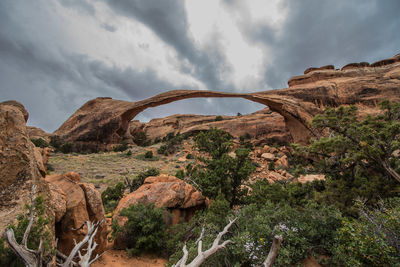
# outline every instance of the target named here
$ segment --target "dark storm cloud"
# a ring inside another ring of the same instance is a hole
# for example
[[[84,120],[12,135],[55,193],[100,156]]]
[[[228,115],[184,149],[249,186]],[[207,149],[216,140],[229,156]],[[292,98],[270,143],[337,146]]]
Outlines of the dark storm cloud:
[[[175,49],[181,62],[179,67],[181,71],[192,75],[200,80],[211,90],[219,90],[227,88],[234,88],[221,78],[224,72],[229,71],[230,67],[227,63],[221,47],[218,43],[217,37],[206,49],[202,50],[197,49],[189,36],[187,16],[183,1],[175,0],[163,0],[165,1],[149,0],[144,1],[136,0],[131,1],[125,0],[117,1],[105,0],[111,8],[120,14],[137,20],[146,25],[161,39]],[[187,66],[186,59],[192,66]]]
[[[324,65],[333,64],[337,69],[348,63],[364,61],[372,62],[392,56],[400,51],[400,34],[398,34],[400,26],[400,1],[396,0],[374,1],[370,0],[346,1],[348,0],[334,1],[308,0],[303,1],[287,0],[282,4],[288,8],[288,15],[279,34],[268,25],[251,25],[244,22],[241,26],[243,32],[250,40],[269,47],[273,54],[273,59],[269,58],[267,63],[272,65],[265,70],[265,83],[275,88],[287,87],[286,81],[293,75],[301,75],[305,69],[312,66],[316,67]]]
[[[2,1],[0,5],[0,74],[1,88],[0,101],[15,99],[23,103],[30,113],[29,124],[38,126],[48,131],[53,131],[86,101],[99,96],[123,97],[132,100],[139,100],[162,92],[169,89],[174,89],[175,86],[157,76],[153,70],[137,71],[130,68],[120,68],[106,64],[101,61],[89,59],[86,55],[68,52],[58,48],[44,46],[40,39],[25,34],[19,24],[17,13],[7,12],[14,8],[12,2]],[[190,89],[192,85],[188,84],[183,86]]]

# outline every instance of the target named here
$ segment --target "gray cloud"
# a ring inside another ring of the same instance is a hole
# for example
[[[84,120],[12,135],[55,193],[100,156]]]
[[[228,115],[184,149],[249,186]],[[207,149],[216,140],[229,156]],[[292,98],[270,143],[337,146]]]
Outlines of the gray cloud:
[[[99,26],[107,31],[111,32],[115,32],[117,29],[117,28],[109,24],[105,23],[104,23]]]
[[[60,48],[53,50],[43,46],[39,39],[33,39],[24,34],[19,27],[18,20],[4,10],[14,7],[7,2],[1,2],[0,7],[0,58],[0,73],[1,89],[0,100],[16,99],[24,104],[30,113],[29,124],[39,126],[48,131],[53,131],[86,101],[99,96],[108,96],[133,100],[140,100],[176,87],[167,81],[160,79],[153,70],[137,71],[130,68],[123,69],[108,65],[101,61],[92,60],[85,55],[67,52]],[[192,85],[186,85],[185,88],[192,88]]]
[[[348,0],[334,1],[306,0],[305,1],[287,0],[283,3],[289,10],[288,16],[279,35],[267,25],[242,25],[245,35],[252,41],[269,47],[273,52],[274,58],[265,72],[265,83],[275,88],[282,88],[287,86],[286,81],[294,75],[301,75],[305,69],[312,66],[316,67],[333,63],[337,69],[350,62],[368,61],[373,62],[377,60],[390,57],[399,52],[400,42],[400,35],[396,33],[400,27],[400,17],[397,13],[400,9],[400,1],[394,0],[390,1],[368,0],[346,1]]]
[[[181,61],[179,68],[183,72],[191,74],[200,80],[211,90],[216,90],[233,89],[232,84],[226,81],[223,81],[222,76],[225,71],[229,71],[230,67],[227,62],[221,48],[216,38],[205,50],[200,50],[196,48],[188,33],[188,28],[187,15],[185,10],[183,1],[175,0],[163,0],[165,1],[149,0],[144,1],[136,0],[130,1],[126,0],[116,1],[109,0],[105,2],[118,13],[139,21],[146,25],[156,33],[163,41],[171,46],[176,50]],[[185,60],[189,61],[194,69],[186,67]]]
[[[95,13],[95,9],[93,5],[86,0],[58,0],[63,6],[77,10],[80,12],[86,13],[93,16]]]
[[[53,131],[86,101],[99,96],[107,96],[134,101],[143,99],[171,89],[205,89],[189,83],[178,85],[157,75],[157,66],[140,71],[130,68],[124,68],[91,58],[75,50],[73,41],[65,37],[65,26],[49,1],[39,0],[35,1],[3,0],[0,4],[0,101],[15,99],[23,103],[30,113],[29,124],[38,126],[48,131]],[[248,41],[272,52],[271,57],[265,55],[264,86],[275,88],[283,88],[290,77],[301,74],[307,67],[334,64],[337,68],[351,62],[367,61],[371,62],[388,57],[400,52],[400,35],[396,33],[400,27],[399,11],[400,1],[357,0],[353,1],[286,0],[283,5],[288,8],[288,15],[279,33],[269,25],[255,22],[236,0],[226,0],[226,8],[239,19],[238,26]],[[229,81],[224,81],[224,73],[232,73],[225,57],[224,48],[216,35],[205,48],[199,49],[194,43],[188,31],[187,15],[182,2],[172,0],[158,1],[107,1],[116,14],[146,24],[162,41],[175,49],[179,59],[171,58],[170,62],[178,62],[176,68],[182,72],[203,82],[208,89],[228,91],[240,90]],[[231,114],[252,112],[263,107],[245,100],[221,99],[208,101],[203,99],[190,99],[144,111],[138,118],[147,119],[175,113]],[[96,10],[91,1],[57,0],[64,6],[95,18]],[[98,24],[105,30],[113,32],[117,29],[111,24]],[[148,44],[139,44],[141,49],[148,50]]]

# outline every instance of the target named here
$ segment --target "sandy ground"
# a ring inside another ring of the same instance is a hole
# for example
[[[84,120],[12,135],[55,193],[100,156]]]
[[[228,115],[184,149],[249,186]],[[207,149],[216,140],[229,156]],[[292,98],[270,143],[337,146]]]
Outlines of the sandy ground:
[[[168,260],[149,255],[137,257],[130,257],[125,250],[108,250],[103,254],[101,258],[91,265],[93,267],[105,267],[103,266],[112,267],[163,267]]]

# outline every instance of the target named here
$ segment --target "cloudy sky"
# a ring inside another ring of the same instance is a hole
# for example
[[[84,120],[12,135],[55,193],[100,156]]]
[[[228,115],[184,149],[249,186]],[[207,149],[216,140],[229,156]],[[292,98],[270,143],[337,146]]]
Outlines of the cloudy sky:
[[[234,92],[253,92],[286,87],[288,78],[301,74],[306,68],[332,64],[339,68],[348,63],[364,61],[373,62],[400,53],[400,0],[394,0],[239,0],[33,0],[0,0],[0,101],[14,99],[24,104],[30,113],[28,124],[40,127],[50,132],[54,131],[77,109],[87,101],[99,96],[110,96],[116,99],[137,101],[171,89],[195,89]],[[145,111],[136,118],[144,120],[176,113],[223,114],[250,113],[262,107],[246,100],[218,99],[191,99],[177,102]]]

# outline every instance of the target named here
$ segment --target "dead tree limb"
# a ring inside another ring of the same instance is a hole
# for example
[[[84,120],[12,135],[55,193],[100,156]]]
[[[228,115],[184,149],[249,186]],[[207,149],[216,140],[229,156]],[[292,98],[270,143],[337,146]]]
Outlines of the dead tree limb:
[[[271,267],[273,264],[278,254],[279,249],[283,239],[282,235],[275,235],[273,240],[271,248],[267,257],[263,264],[264,267]]]
[[[94,259],[90,260],[91,257],[94,250],[98,244],[93,240],[98,231],[98,227],[105,221],[103,220],[96,223],[93,223],[89,221],[86,222],[87,227],[88,231],[84,238],[77,244],[75,240],[75,246],[72,250],[69,256],[65,259],[64,263],[59,266],[65,267],[69,267],[77,264],[72,260],[76,257],[77,253],[79,258],[78,266],[83,267],[88,267],[96,260],[101,256],[97,254]],[[82,256],[81,250],[85,244],[89,244],[86,249],[86,253]]]
[[[228,244],[233,242],[231,240],[227,240],[225,241],[221,244],[219,244],[223,235],[227,233],[229,229],[236,220],[238,218],[234,218],[236,219],[230,221],[225,227],[217,236],[213,242],[212,246],[207,250],[203,252],[202,249],[202,239],[204,235],[204,227],[200,236],[196,242],[198,245],[198,254],[194,260],[190,263],[186,265],[186,262],[188,258],[189,254],[187,249],[186,242],[183,248],[183,257],[172,267],[197,267],[201,265],[206,259],[215,253],[219,250],[226,247],[227,243]]]
[[[10,247],[22,260],[27,267],[41,267],[43,262],[43,240],[40,240],[40,244],[37,250],[29,249],[27,246],[27,242],[34,220],[34,196],[37,186],[32,184],[32,186],[30,197],[31,202],[30,213],[30,217],[28,225],[24,233],[23,238],[21,244],[18,244],[15,237],[14,230],[10,228],[5,231],[4,236],[7,242]]]

